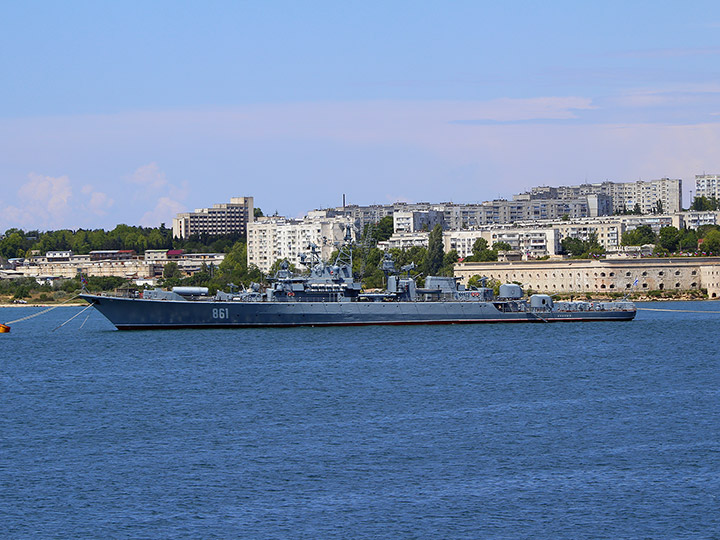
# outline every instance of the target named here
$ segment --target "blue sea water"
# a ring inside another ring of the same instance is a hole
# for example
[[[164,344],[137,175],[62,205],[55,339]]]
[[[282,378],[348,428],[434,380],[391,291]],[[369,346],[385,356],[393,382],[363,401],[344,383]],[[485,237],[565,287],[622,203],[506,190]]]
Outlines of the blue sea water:
[[[92,309],[58,329],[54,329],[81,309],[66,307],[14,325],[10,334],[0,334],[0,534],[1,538],[250,538],[647,539],[718,538],[720,533],[720,355],[718,349],[720,302],[642,303],[643,308],[705,311],[640,311],[634,322],[620,323],[268,329],[119,332]],[[36,308],[2,308],[0,322],[41,311]]]

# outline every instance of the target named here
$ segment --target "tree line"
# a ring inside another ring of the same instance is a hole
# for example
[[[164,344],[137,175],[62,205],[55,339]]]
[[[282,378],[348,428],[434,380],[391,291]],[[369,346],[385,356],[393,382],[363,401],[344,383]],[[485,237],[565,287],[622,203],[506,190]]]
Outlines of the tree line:
[[[171,229],[166,228],[164,224],[156,228],[125,225],[121,224],[109,231],[98,229],[88,230],[80,229],[75,231],[67,229],[43,232],[36,230],[29,231],[13,228],[6,231],[0,239],[0,255],[6,259],[28,257],[31,252],[36,250],[43,254],[49,251],[63,251],[70,250],[75,254],[84,254],[98,250],[132,250],[140,254],[152,249],[182,249],[189,252],[229,252],[236,242],[244,240],[244,235],[237,234],[217,235],[194,235],[187,238],[174,238]]]
[[[163,226],[156,228],[131,227],[126,225],[119,225],[113,230],[74,231],[64,230],[41,233],[37,231],[24,232],[18,229],[10,229],[0,241],[0,255],[6,258],[22,256],[35,249],[42,251],[69,250],[81,254],[97,249],[134,249],[140,253],[147,249],[184,249],[190,252],[226,252],[225,260],[217,266],[203,266],[200,271],[185,277],[176,263],[165,264],[163,275],[163,286],[186,285],[207,286],[212,291],[244,286],[253,282],[264,283],[268,278],[258,268],[247,264],[247,245],[244,237],[236,235],[192,237],[186,240],[172,238],[171,231]],[[664,227],[656,234],[650,226],[644,225],[623,234],[622,245],[634,245],[655,244],[655,254],[666,256],[675,253],[720,254],[720,227],[712,225],[702,226],[696,230]],[[426,275],[453,275],[454,265],[459,259],[457,251],[444,252],[441,227],[437,225],[430,233],[428,247],[416,246],[405,249],[389,249],[397,269],[412,265],[410,272],[421,284]],[[353,247],[353,272],[366,288],[382,288],[386,282],[382,264],[385,252],[377,247],[377,242],[385,240],[392,234],[392,217],[365,229],[359,241]],[[0,281],[0,295],[22,298],[39,294],[56,296],[78,291],[83,285],[79,276],[53,287],[37,284],[33,278]],[[564,238],[561,246],[565,253],[576,258],[601,257],[605,251],[592,233],[587,239]],[[463,259],[468,262],[497,261],[499,251],[511,249],[507,243],[497,241],[491,248],[485,239],[479,238],[474,243],[471,255]],[[114,289],[128,282],[124,279],[87,276],[83,286],[92,291]]]
[[[649,244],[655,244],[654,253],[661,255],[669,255],[681,252],[682,253],[711,254],[716,255],[720,254],[720,227],[716,225],[703,225],[696,229],[678,228],[671,226],[662,227],[657,234],[646,224],[622,234],[622,245],[629,246],[639,246]]]

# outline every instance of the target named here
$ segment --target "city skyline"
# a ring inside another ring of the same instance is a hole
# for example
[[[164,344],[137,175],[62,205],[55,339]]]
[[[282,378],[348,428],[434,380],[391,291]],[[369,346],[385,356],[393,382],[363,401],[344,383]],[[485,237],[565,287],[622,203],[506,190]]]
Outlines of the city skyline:
[[[685,207],[696,175],[720,173],[720,7],[714,2],[581,5],[557,1],[542,5],[460,2],[444,5],[420,2],[375,3],[281,2],[262,4],[211,2],[200,6],[163,2],[114,5],[89,2],[10,4],[1,7],[0,66],[7,82],[0,87],[0,230],[8,229],[111,228],[120,223],[169,226],[176,214],[249,193],[263,211],[295,217],[315,208],[339,206],[344,193],[349,204],[431,201],[476,202],[509,197],[535,186],[682,178]]]

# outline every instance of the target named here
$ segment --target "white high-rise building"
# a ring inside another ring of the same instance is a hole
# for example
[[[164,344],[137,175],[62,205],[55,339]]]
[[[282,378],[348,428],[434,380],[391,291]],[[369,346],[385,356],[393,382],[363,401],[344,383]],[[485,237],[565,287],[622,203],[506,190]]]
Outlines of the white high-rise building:
[[[246,234],[247,225],[254,220],[254,208],[253,197],[232,197],[230,203],[215,204],[212,208],[197,209],[193,212],[180,213],[173,220],[173,236],[177,238],[186,238],[192,235],[201,234],[217,235],[238,233]]]
[[[707,198],[720,198],[720,175],[716,174],[712,175],[709,174],[695,175],[696,196],[699,197],[705,196]]]
[[[670,213],[682,211],[682,179],[661,178],[657,180],[629,182],[606,182],[573,186],[547,187],[543,186],[534,188],[527,194],[531,199],[576,198],[593,194],[611,197],[611,211],[602,211],[590,212],[588,216],[598,216],[611,213],[619,213],[625,210],[632,211],[637,203],[642,214],[658,213]]]
[[[269,272],[273,264],[278,260],[286,260],[302,269],[301,255],[309,253],[308,245],[315,244],[320,250],[320,256],[325,262],[329,259],[332,253],[344,240],[347,226],[352,224],[352,219],[348,217],[307,217],[301,220],[289,219],[282,217],[265,217],[248,224],[247,230],[247,259],[248,265],[254,265],[264,272]],[[355,233],[351,230],[353,238]]]

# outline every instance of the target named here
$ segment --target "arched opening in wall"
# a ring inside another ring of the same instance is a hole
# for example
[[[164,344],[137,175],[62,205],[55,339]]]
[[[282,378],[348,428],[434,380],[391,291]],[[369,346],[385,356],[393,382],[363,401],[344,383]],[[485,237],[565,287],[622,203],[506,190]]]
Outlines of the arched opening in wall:
[[[675,288],[680,288],[680,284],[678,281],[675,285]]]
[[[615,285],[614,284],[610,284],[609,287],[610,289],[614,289],[615,287]]]
[[[627,276],[625,277],[629,277],[631,276],[631,272],[627,271],[625,275]]]
[[[663,290],[664,289],[664,285],[662,282],[659,286],[659,290]]]
[[[603,289],[607,288],[606,287],[606,286],[605,284],[601,284],[600,288]]]
[[[678,270],[676,270],[675,273],[675,275],[680,275],[680,271]]]
[[[659,271],[659,276],[663,276],[664,275],[664,271]]]
[[[717,296],[717,295],[714,291],[711,296],[712,298],[716,298]]]
[[[626,289],[627,289],[631,288],[631,284],[627,283],[629,284],[626,284]]]
[[[642,287],[645,288],[649,287],[648,286],[648,285],[647,283],[643,283]]]
[[[695,282],[694,282],[690,284],[691,288],[695,288],[697,287],[697,283]]]

